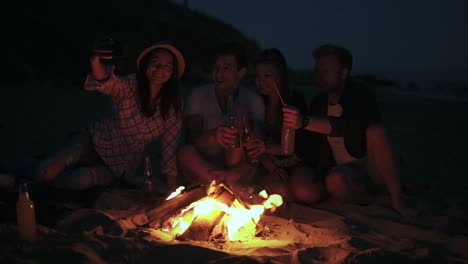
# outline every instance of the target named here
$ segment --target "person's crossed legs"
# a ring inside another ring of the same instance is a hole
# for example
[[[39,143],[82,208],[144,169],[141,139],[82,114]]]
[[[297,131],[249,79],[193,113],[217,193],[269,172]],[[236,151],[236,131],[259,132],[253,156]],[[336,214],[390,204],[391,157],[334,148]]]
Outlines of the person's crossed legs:
[[[89,134],[85,130],[81,130],[76,133],[72,134],[65,144],[61,146],[58,150],[52,152],[41,161],[35,171],[30,177],[34,180],[51,183],[60,188],[82,190],[97,186],[101,187],[110,185],[115,179],[113,174],[100,158],[98,154],[94,151]]]
[[[330,196],[340,201],[344,202],[362,204],[368,204],[371,200],[371,195],[369,192],[369,181],[367,173],[367,165],[364,163],[349,163],[345,164],[339,165],[331,169],[325,179],[325,184],[326,190]]]
[[[296,166],[290,170],[290,175],[289,186],[295,201],[306,204],[313,204],[318,202],[324,198],[325,194],[325,190],[323,182],[318,179],[312,168],[306,166],[300,165],[302,166]]]
[[[102,187],[109,186],[115,179],[111,171],[105,166],[95,165],[97,166],[85,166],[67,169],[65,170],[55,178],[53,182],[56,187],[67,189],[82,190],[88,189],[92,187]]]

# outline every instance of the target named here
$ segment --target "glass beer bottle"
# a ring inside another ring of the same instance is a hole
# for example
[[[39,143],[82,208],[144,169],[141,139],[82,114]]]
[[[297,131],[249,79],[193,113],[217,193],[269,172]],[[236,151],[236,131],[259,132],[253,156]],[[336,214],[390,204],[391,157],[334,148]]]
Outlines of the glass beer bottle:
[[[30,197],[26,182],[20,185],[19,190],[18,200],[16,204],[17,218],[17,225],[20,239],[24,240],[33,241],[36,237],[36,224],[35,207],[33,202]]]
[[[290,127],[287,127],[283,126],[282,128],[281,141],[281,154],[286,156],[291,155],[294,153],[295,138],[295,129]]]
[[[253,158],[248,154],[248,150],[246,146],[245,146],[252,138],[251,129],[252,131],[252,126],[248,121],[247,116],[246,118],[245,113],[242,117],[243,125],[242,142],[244,146],[244,154],[246,158],[249,163],[254,164],[258,163],[258,159],[254,158]]]
[[[234,102],[233,96],[228,96],[227,101],[226,110],[227,108],[227,126],[234,129],[238,129],[239,127],[239,122],[235,107]],[[240,130],[239,132],[236,132],[233,148],[240,148],[241,144]]]
[[[145,160],[144,168],[145,174],[144,186],[143,195],[143,201],[145,205],[152,205],[155,200],[155,190],[153,181],[152,177],[151,162],[150,158],[146,155]]]

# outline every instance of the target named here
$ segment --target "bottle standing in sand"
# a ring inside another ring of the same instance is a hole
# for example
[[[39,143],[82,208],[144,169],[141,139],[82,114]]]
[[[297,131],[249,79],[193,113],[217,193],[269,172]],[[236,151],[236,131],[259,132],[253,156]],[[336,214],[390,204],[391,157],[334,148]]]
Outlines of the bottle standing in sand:
[[[150,158],[146,155],[145,160],[144,168],[145,174],[144,186],[143,195],[143,200],[144,204],[149,205],[153,204],[155,196],[155,190],[152,177],[151,162]]]
[[[17,224],[18,228],[19,236],[21,240],[26,240],[30,241],[36,239],[36,226],[35,207],[33,202],[30,198],[29,192],[26,183],[22,183],[19,188],[19,193],[18,200],[16,204],[17,216]]]
[[[234,101],[233,96],[228,96],[227,103],[227,126],[234,129],[235,128],[239,129],[239,120],[234,103]],[[233,148],[240,148],[241,144],[241,142],[240,131],[238,131],[235,138]]]
[[[287,127],[283,126],[282,128],[281,143],[281,154],[284,155],[291,155],[294,153],[295,137],[295,129],[290,127]]]

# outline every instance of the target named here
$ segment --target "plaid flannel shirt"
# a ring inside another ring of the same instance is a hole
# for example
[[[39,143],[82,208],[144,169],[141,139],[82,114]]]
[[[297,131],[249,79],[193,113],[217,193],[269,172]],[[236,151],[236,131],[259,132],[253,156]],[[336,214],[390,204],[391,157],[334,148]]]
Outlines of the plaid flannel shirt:
[[[95,122],[89,129],[95,150],[110,169],[117,177],[124,176],[133,176],[138,167],[146,147],[154,140],[161,138],[161,171],[164,176],[177,176],[176,152],[178,148],[181,132],[182,125],[181,116],[176,114],[173,108],[169,113],[169,117],[166,121],[162,118],[158,100],[156,110],[154,115],[150,117],[144,116],[140,110],[140,106],[138,103],[138,97],[135,74],[133,74],[123,77],[110,74],[110,78],[103,82],[95,80],[94,75],[88,75],[85,84],[85,90],[96,90],[104,94],[111,96],[113,104],[113,109],[111,117],[107,119]]]

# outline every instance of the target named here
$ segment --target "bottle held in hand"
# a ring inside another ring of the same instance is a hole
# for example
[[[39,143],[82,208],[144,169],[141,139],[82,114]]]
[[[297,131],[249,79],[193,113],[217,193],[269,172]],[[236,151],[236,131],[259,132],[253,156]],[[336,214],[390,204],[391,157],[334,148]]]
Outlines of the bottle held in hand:
[[[235,107],[234,102],[233,96],[228,96],[227,103],[227,126],[233,129],[238,129],[238,130],[235,135],[234,145],[231,147],[236,148],[240,148],[241,146],[241,140],[239,128],[239,122]]]
[[[251,139],[252,141],[252,132],[251,125],[247,120],[247,118],[244,114],[243,117],[243,125],[242,142],[244,146],[244,153],[246,158],[249,163],[254,164],[258,163],[258,159],[251,157],[248,152],[249,152],[246,146]]]
[[[284,155],[288,156],[293,154],[294,152],[295,138],[295,129],[290,127],[287,127],[283,126],[282,128],[281,141],[281,154]]]

